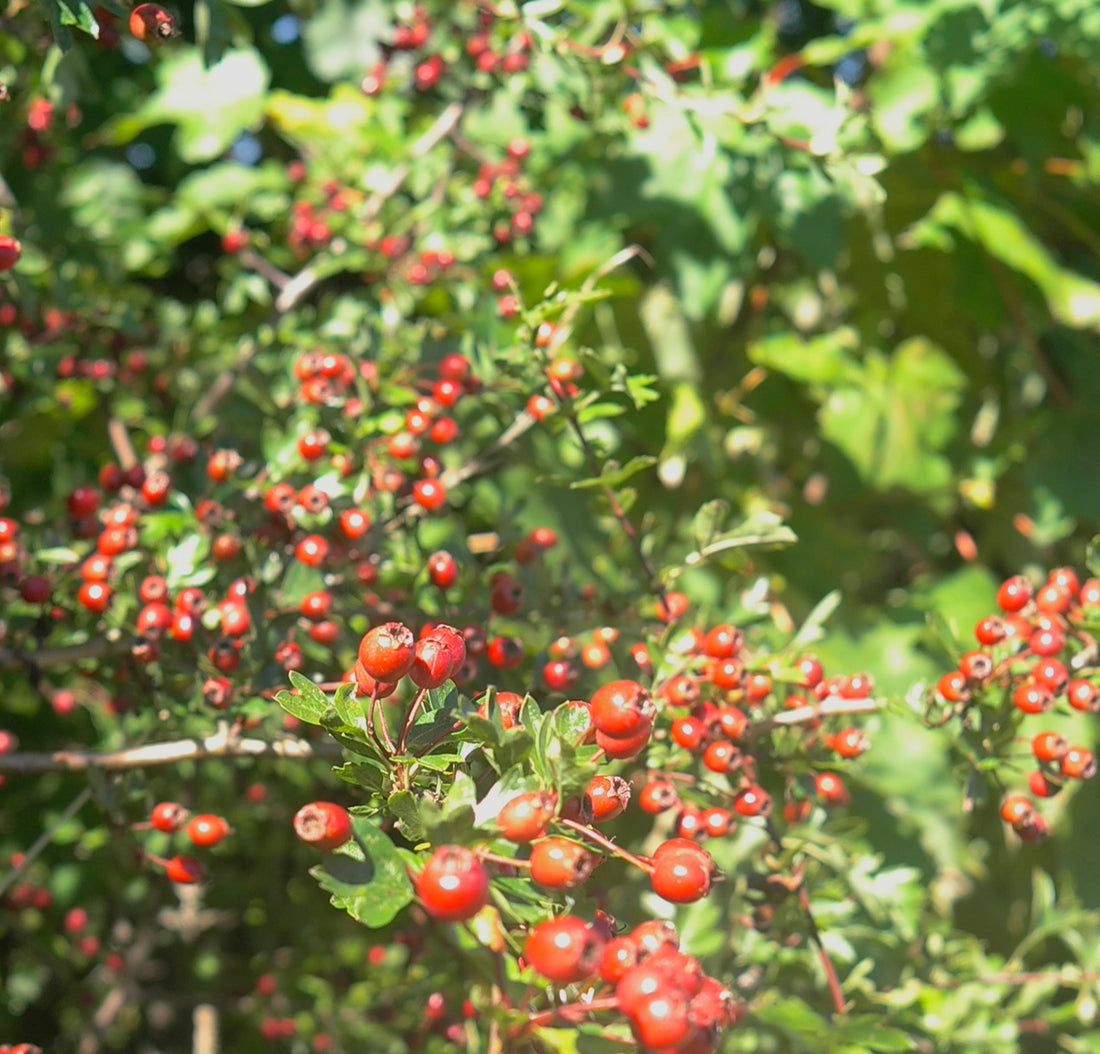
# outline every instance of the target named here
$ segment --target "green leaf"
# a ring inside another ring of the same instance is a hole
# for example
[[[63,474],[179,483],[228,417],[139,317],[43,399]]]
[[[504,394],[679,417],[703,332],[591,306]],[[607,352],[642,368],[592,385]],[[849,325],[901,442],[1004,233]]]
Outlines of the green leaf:
[[[388,925],[413,898],[413,886],[400,856],[387,835],[369,817],[352,814],[353,841],[333,854],[325,864],[312,868],[310,873],[324,890],[330,893],[332,905],[346,911],[353,918],[372,929]]]
[[[339,778],[347,782],[376,792],[382,790],[388,777],[388,770],[382,762],[373,759],[365,758],[361,761],[349,762],[333,767],[333,773]]]
[[[1095,535],[1089,542],[1086,550],[1085,565],[1090,575],[1095,576],[1100,576],[1100,535]]]
[[[297,671],[291,671],[288,677],[296,690],[295,694],[285,689],[276,694],[276,702],[291,715],[308,724],[318,726],[322,725],[322,717],[331,707],[327,696],[313,682]]]
[[[612,463],[597,477],[589,479],[570,482],[571,489],[582,489],[603,488],[616,489],[639,473],[644,471],[656,463],[658,459],[652,455],[637,455],[624,465],[618,466]]]
[[[165,559],[167,567],[166,579],[170,590],[175,590],[183,586],[201,584],[197,579],[200,573],[208,570],[208,558],[210,550],[210,541],[206,534],[194,531],[168,550]]]
[[[390,38],[392,26],[391,8],[381,0],[366,0],[353,4],[340,0],[325,0],[304,24],[303,33],[306,60],[312,72],[322,81],[331,82],[346,79],[359,80],[382,56],[382,42]]]
[[[414,794],[406,790],[402,790],[389,795],[386,806],[388,811],[398,823],[403,837],[407,840],[414,843],[425,840],[425,830],[421,815],[420,802]]]
[[[97,40],[100,34],[100,27],[91,7],[83,0],[45,0],[51,24],[55,27],[55,38],[60,46],[66,50],[72,43],[71,36],[64,30],[60,35],[56,31],[59,27],[74,26]]]
[[[116,145],[130,142],[148,128],[163,124],[176,125],[176,145],[181,159],[192,165],[212,160],[225,151],[242,132],[258,125],[263,116],[270,73],[259,52],[249,47],[227,51],[217,63],[207,68],[197,50],[183,50],[164,58],[157,66],[158,90],[142,106],[127,114],[113,118],[101,132],[104,141]]]
[[[754,547],[771,548],[781,547],[795,543],[797,538],[793,531],[783,523],[778,515],[767,511],[754,514],[736,528],[719,534],[703,547],[687,555],[684,560],[685,566],[696,566],[706,561],[730,552]]]
[[[868,353],[856,385],[833,388],[820,411],[821,434],[844,452],[866,482],[882,490],[899,486],[923,494],[947,494],[953,479],[951,462],[942,451],[958,430],[957,413],[966,379],[952,358],[944,350],[922,338],[913,338],[898,346],[889,358],[877,352]]]

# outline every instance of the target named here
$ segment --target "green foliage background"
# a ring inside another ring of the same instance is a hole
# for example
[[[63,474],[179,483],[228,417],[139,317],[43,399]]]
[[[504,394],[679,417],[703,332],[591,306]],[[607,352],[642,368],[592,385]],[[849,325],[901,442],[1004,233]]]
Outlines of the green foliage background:
[[[538,370],[488,290],[494,268],[510,267],[527,306],[526,325],[579,308],[572,342],[604,397],[586,419],[602,457],[639,471],[617,481],[652,558],[706,619],[760,615],[744,591],[763,575],[799,624],[834,589],[843,597],[816,649],[831,669],[869,669],[890,706],[869,724],[875,747],[859,764],[854,805],[814,846],[818,916],[859,1014],[831,1026],[805,951],[750,935],[727,969],[753,974],[763,996],[724,1050],[1100,1051],[1096,797],[1090,786],[1055,803],[1052,840],[1039,848],[1007,844],[996,814],[999,780],[945,732],[923,729],[910,701],[956,659],[1007,573],[1082,561],[1100,519],[1095,463],[1100,377],[1100,9],[1086,0],[856,0],[705,3],[557,0],[502,5],[494,30],[503,44],[523,27],[533,40],[529,69],[508,79],[475,70],[462,47],[479,22],[474,3],[428,5],[449,70],[433,91],[416,92],[401,57],[380,94],[368,98],[357,85],[408,8],[376,0],[267,3],[202,0],[177,12],[184,35],[151,53],[87,4],[51,1],[2,14],[2,228],[21,237],[24,258],[2,281],[2,304],[15,306],[0,353],[0,466],[19,510],[46,509],[45,544],[60,498],[112,458],[106,421],[123,418],[138,442],[177,430],[289,473],[295,439],[319,414],[294,402],[293,359],[320,344],[376,360],[391,406],[364,414],[355,441],[387,432],[418,368],[457,348],[472,356],[487,391],[463,422],[470,457],[504,427],[538,382]],[[58,1036],[56,1050],[189,1050],[191,1008],[208,1000],[222,1009],[225,1050],[270,1050],[255,1025],[270,1009],[251,989],[256,975],[279,974],[275,1012],[297,1017],[302,1044],[322,1029],[352,1048],[403,1052],[436,979],[431,954],[406,969],[406,950],[385,930],[368,968],[363,957],[374,937],[328,907],[305,872],[312,857],[289,836],[288,815],[334,782],[326,764],[263,768],[259,761],[96,783],[97,802],[59,826],[41,872],[55,906],[0,913],[0,1040]],[[555,527],[571,569],[629,623],[641,602],[638,566],[597,496],[559,485],[589,475],[574,443],[552,428],[524,436],[499,471],[460,488],[465,532]],[[231,816],[236,838],[218,853],[206,907],[225,914],[195,935],[162,924],[175,899],[112,835],[140,802],[185,797]],[[30,750],[77,743],[107,749],[156,736],[170,711],[174,734],[199,734],[211,721],[185,694],[159,708],[138,697],[124,724],[86,713],[58,723],[15,669],[5,673],[2,719]],[[478,164],[447,140],[420,154],[415,141],[455,101],[472,154],[498,157],[516,136],[531,143],[525,174],[546,202],[532,236],[499,246],[493,209],[472,192]],[[0,860],[30,844],[86,782],[57,774],[0,787]],[[715,498],[766,534],[787,523],[798,544],[686,567],[697,509]],[[56,920],[80,903],[116,943],[145,949],[138,969],[119,981],[73,953]],[[321,201],[327,180],[378,206],[329,216],[333,237],[305,256],[287,244],[294,200]],[[446,283],[414,287],[372,247],[384,233],[455,251],[460,266]],[[269,264],[292,275],[308,263],[318,284],[288,311],[263,273],[220,248],[220,236],[242,224]],[[688,949],[723,959],[733,918],[710,903],[680,912]],[[141,350],[149,368],[132,379],[57,378],[65,357],[107,358]],[[161,551],[189,536],[194,511],[181,506],[157,521]],[[411,581],[422,551],[387,553],[388,581]],[[127,1006],[100,1032],[88,1022],[119,985]],[[599,296],[573,296],[595,272],[629,245],[641,250],[598,278]],[[201,580],[203,555],[176,549],[178,584]],[[204,393],[229,369],[237,381],[212,412],[201,413]],[[40,99],[54,104],[50,129],[32,134],[27,119]],[[718,861],[732,873],[759,848],[740,840]],[[585,624],[566,599],[550,621],[566,632]],[[631,48],[620,62],[594,53],[621,37]],[[637,92],[649,121],[641,128],[622,102]],[[678,81],[666,67],[697,53],[701,62]],[[768,72],[794,54],[801,64],[783,79]],[[262,779],[268,798],[249,804],[243,790]],[[286,163],[301,158],[308,176],[295,184]],[[399,191],[386,195],[387,179],[407,164]]]

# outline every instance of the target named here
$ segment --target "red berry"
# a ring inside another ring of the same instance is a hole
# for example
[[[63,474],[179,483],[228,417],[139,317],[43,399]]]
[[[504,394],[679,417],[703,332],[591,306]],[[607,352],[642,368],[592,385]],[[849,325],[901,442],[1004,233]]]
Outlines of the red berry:
[[[1025,607],[1032,597],[1033,590],[1030,581],[1021,575],[1015,575],[1004,581],[1000,586],[997,593],[997,603],[1001,610],[1007,612],[1016,612]]]
[[[113,592],[111,587],[104,582],[94,581],[85,581],[80,587],[77,594],[77,599],[82,606],[95,613],[102,613],[109,606]]]
[[[853,727],[844,729],[832,736],[832,748],[840,756],[847,759],[858,757],[869,748],[870,742],[867,736],[859,729]]]
[[[455,584],[458,574],[458,566],[456,561],[450,553],[441,550],[432,554],[427,560],[427,568],[430,580],[437,588],[448,589]]]
[[[591,778],[584,793],[591,805],[592,822],[598,824],[611,819],[621,814],[629,803],[631,795],[630,784],[620,776],[610,776],[599,774]]]
[[[577,843],[561,837],[549,837],[533,844],[530,859],[530,871],[533,881],[548,888],[559,889],[573,888],[584,883],[590,875],[597,862],[597,857]]]
[[[329,548],[328,542],[322,537],[318,535],[308,535],[297,544],[295,551],[296,558],[302,563],[308,566],[319,566],[327,556]]]
[[[1053,695],[1047,686],[1031,681],[1023,681],[1014,688],[1013,697],[1014,705],[1023,712],[1031,714],[1043,713],[1049,710],[1053,704]]]
[[[1068,750],[1068,744],[1064,736],[1054,731],[1045,731],[1036,735],[1032,740],[1032,751],[1037,760],[1044,763],[1059,762]]]
[[[677,717],[673,722],[670,730],[671,738],[680,746],[693,752],[699,750],[707,736],[707,731],[703,722],[693,716]]]
[[[358,660],[364,671],[376,680],[386,683],[394,683],[410,671],[416,658],[416,644],[412,631],[402,623],[390,622],[372,628],[363,636],[358,649]]]
[[[155,3],[143,3],[132,10],[129,19],[129,28],[132,35],[140,40],[150,42],[167,39],[176,36],[178,32],[174,19],[166,9]]]
[[[446,489],[438,479],[423,479],[417,481],[413,487],[413,500],[428,512],[436,512],[443,508],[447,501]]]
[[[1001,642],[1006,637],[1006,628],[1004,620],[997,616],[991,615],[980,620],[975,626],[974,635],[979,644],[991,646]]]
[[[211,814],[200,814],[191,818],[186,827],[186,832],[194,845],[204,847],[211,847],[220,843],[230,832],[230,827],[226,820],[219,816]]]
[[[370,517],[359,509],[346,509],[339,518],[340,529],[347,538],[353,540],[360,538],[370,527]]]
[[[740,815],[748,817],[765,815],[770,811],[771,803],[770,797],[761,787],[754,785],[749,785],[741,789],[734,801],[734,808]]]
[[[1097,773],[1097,760],[1090,750],[1080,747],[1070,747],[1061,758],[1060,763],[1061,774],[1068,778],[1081,779],[1090,779]]]
[[[703,765],[712,771],[722,773],[727,772],[735,762],[741,758],[741,752],[734,744],[724,739],[718,739],[711,742],[706,748],[703,755]]]
[[[581,981],[593,975],[599,967],[605,939],[595,928],[576,916],[567,915],[544,920],[536,925],[527,936],[524,947],[524,958],[536,971],[557,984],[566,985]]]
[[[179,884],[193,884],[201,881],[204,876],[204,869],[199,862],[188,856],[176,856],[165,862],[165,874],[173,882]]]
[[[1034,814],[1034,806],[1028,798],[1022,795],[1015,794],[1006,796],[1000,807],[1000,815],[1003,820],[1015,827],[1026,823],[1029,817]]]
[[[556,804],[556,795],[548,791],[536,790],[523,793],[512,799],[504,805],[497,817],[497,822],[501,835],[510,841],[521,843],[528,843],[544,835],[548,824],[554,815]]]
[[[624,738],[611,736],[597,729],[595,733],[595,742],[603,751],[607,758],[618,760],[628,760],[634,758],[648,745],[653,725],[646,724],[633,736]]]
[[[489,876],[482,862],[467,848],[455,845],[444,845],[435,849],[420,872],[414,878],[417,893],[429,915],[440,921],[453,922],[469,919],[489,902]]]
[[[408,672],[410,679],[420,688],[437,688],[448,680],[456,668],[453,654],[448,644],[438,637],[430,636],[416,642],[413,663]]]
[[[1077,678],[1069,682],[1066,690],[1069,703],[1074,709],[1087,712],[1095,712],[1100,709],[1100,687],[1082,678]]]
[[[673,784],[667,780],[655,779],[645,785],[638,796],[638,804],[644,812],[655,815],[673,808],[679,804],[680,798]]]
[[[649,692],[638,682],[631,680],[617,680],[604,685],[595,692],[590,701],[591,721],[598,731],[615,738],[629,738],[635,736],[652,724],[656,709]]]
[[[0,272],[12,269],[21,257],[21,243],[14,237],[7,235],[0,235]]]
[[[335,803],[319,801],[302,806],[293,817],[293,825],[295,833],[300,840],[318,850],[328,852],[340,847],[352,838],[352,820],[346,809]]]
[[[849,795],[841,779],[833,773],[824,772],[818,774],[815,778],[815,788],[818,795],[826,802],[832,804],[846,804],[849,800]]]
[[[154,806],[150,814],[150,823],[156,829],[163,832],[170,833],[179,830],[188,819],[189,811],[181,805],[173,802],[161,802]]]
[[[687,851],[666,853],[654,861],[654,869],[650,877],[654,892],[663,899],[676,903],[689,903],[703,898],[709,892],[714,869],[709,857],[703,850],[698,854]]]

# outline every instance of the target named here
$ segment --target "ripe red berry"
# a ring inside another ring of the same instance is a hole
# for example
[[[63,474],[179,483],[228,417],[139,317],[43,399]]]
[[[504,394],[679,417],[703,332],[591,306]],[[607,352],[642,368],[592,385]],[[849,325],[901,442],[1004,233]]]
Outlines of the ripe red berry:
[[[308,566],[318,567],[326,558],[329,548],[328,542],[322,537],[314,534],[305,537],[296,545],[295,556],[300,562]]]
[[[818,795],[827,803],[840,805],[845,804],[849,801],[849,795],[840,777],[833,773],[821,772],[815,778],[815,788]]]
[[[689,903],[704,898],[709,891],[714,871],[713,865],[704,850],[697,853],[686,851],[668,852],[654,859],[654,869],[650,876],[653,890],[661,898],[674,903]]]
[[[347,539],[354,540],[360,538],[370,527],[370,517],[359,509],[348,509],[340,514],[339,522],[341,530]]]
[[[7,235],[0,235],[0,272],[12,269],[21,257],[21,243],[14,237]]]
[[[157,830],[168,833],[174,832],[180,829],[187,820],[190,812],[182,805],[172,802],[161,802],[154,806],[150,814],[150,823]]]
[[[432,554],[427,561],[427,568],[430,580],[437,588],[448,589],[453,586],[458,576],[458,565],[451,553],[441,550]]]
[[[194,884],[202,880],[205,872],[201,864],[193,858],[181,855],[176,856],[165,862],[164,867],[166,876],[173,882],[179,884]]]
[[[1069,747],[1060,760],[1060,769],[1062,774],[1068,778],[1079,779],[1091,779],[1097,773],[1097,761],[1092,752],[1082,747]]]
[[[413,487],[413,500],[428,512],[436,512],[443,508],[447,501],[446,489],[438,479],[423,479],[417,481]]]
[[[101,613],[106,610],[110,603],[113,591],[111,587],[104,582],[94,581],[85,581],[80,587],[77,594],[77,600],[82,606],[95,613]]]
[[[544,835],[548,824],[554,815],[556,804],[556,795],[549,791],[535,790],[520,794],[504,805],[497,817],[497,824],[502,836],[510,841],[521,843],[528,843]]]
[[[168,39],[178,34],[175,21],[172,16],[166,9],[155,3],[142,3],[130,13],[129,26],[131,34],[139,40],[150,42]]]
[[[1032,740],[1032,751],[1037,760],[1044,763],[1059,762],[1068,750],[1068,744],[1064,736],[1054,731],[1045,731],[1036,735]]]
[[[386,683],[395,683],[410,671],[416,657],[416,643],[411,629],[399,622],[389,622],[372,628],[363,636],[358,648],[358,660],[365,672],[375,680]]]
[[[654,779],[644,786],[638,796],[638,804],[644,812],[655,815],[673,808],[679,804],[680,798],[673,784],[667,780],[659,779]]]
[[[489,876],[483,864],[471,850],[458,845],[444,845],[435,849],[420,872],[413,878],[417,893],[429,914],[438,921],[455,922],[470,918],[489,902]]]
[[[1013,794],[1005,797],[1000,808],[1000,815],[1003,820],[1015,827],[1024,824],[1034,812],[1034,807],[1031,801],[1025,795]]]
[[[437,688],[448,680],[455,671],[456,666],[451,648],[440,637],[430,636],[416,642],[413,662],[408,672],[410,679],[420,688]]]
[[[742,816],[750,817],[762,815],[766,815],[770,810],[771,804],[770,796],[761,788],[755,785],[749,785],[742,788],[735,799],[733,805],[734,809]]]
[[[300,840],[318,850],[328,852],[340,847],[352,838],[352,820],[346,809],[339,805],[331,802],[317,801],[303,806],[298,810],[293,819],[294,832]]]
[[[186,827],[186,833],[194,845],[202,847],[211,847],[220,843],[230,832],[230,827],[226,820],[219,816],[211,814],[200,814],[191,818]]]
[[[596,865],[597,857],[577,843],[561,837],[550,837],[534,843],[530,857],[530,876],[537,884],[554,889],[564,889],[573,888],[584,883]]]
[[[1022,575],[1015,575],[1005,580],[999,587],[996,600],[999,607],[1005,612],[1016,612],[1021,610],[1031,599],[1033,591],[1030,581]]]
[[[734,744],[724,739],[717,739],[708,744],[703,754],[703,765],[714,772],[722,773],[727,772],[734,763],[740,759],[741,753]]]
[[[837,732],[832,738],[832,748],[840,756],[847,759],[858,757],[870,747],[870,740],[860,729],[852,727]]]
[[[1006,628],[1004,620],[997,616],[991,615],[983,618],[975,626],[974,635],[979,644],[986,646],[991,646],[1001,642],[1006,637]]]
[[[1100,687],[1082,678],[1077,678],[1069,682],[1066,690],[1068,701],[1073,708],[1085,712],[1095,712],[1100,709]]]
[[[677,717],[673,722],[670,731],[671,738],[680,746],[693,752],[700,749],[707,736],[706,727],[702,721],[692,716]]]
[[[631,785],[620,776],[610,776],[599,774],[592,777],[585,790],[585,795],[591,806],[592,822],[598,824],[609,820],[621,814],[629,803],[631,795]]]
[[[1031,714],[1043,713],[1049,710],[1053,704],[1053,695],[1047,686],[1031,681],[1024,681],[1017,685],[1013,692],[1013,701],[1015,706],[1023,712]]]
[[[648,745],[652,729],[652,724],[646,724],[633,736],[624,738],[611,736],[597,729],[595,733],[595,742],[604,752],[607,758],[617,760],[628,760],[637,756]]]
[[[656,709],[649,692],[638,682],[624,679],[605,684],[594,693],[590,701],[591,720],[598,731],[615,738],[629,738],[635,736],[652,724]]]
[[[524,957],[535,970],[550,980],[562,985],[573,984],[592,976],[600,965],[605,939],[599,931],[579,917],[568,915],[547,919],[537,924],[528,935],[524,947]]]

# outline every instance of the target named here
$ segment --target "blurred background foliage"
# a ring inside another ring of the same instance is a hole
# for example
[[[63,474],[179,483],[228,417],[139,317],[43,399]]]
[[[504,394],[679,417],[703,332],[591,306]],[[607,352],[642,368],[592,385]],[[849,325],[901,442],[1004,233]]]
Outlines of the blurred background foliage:
[[[651,378],[652,402],[613,390],[590,428],[603,457],[656,456],[623,490],[648,554],[712,621],[747,609],[743,590],[762,574],[798,623],[834,588],[843,598],[817,648],[829,668],[871,670],[891,707],[877,718],[851,812],[819,846],[821,921],[849,986],[906,1032],[893,1033],[869,1016],[826,1027],[803,953],[750,939],[737,968],[764,972],[751,1030],[730,1036],[728,1050],[1098,1050],[1096,794],[1066,795],[1053,839],[1042,847],[1007,846],[996,815],[997,787],[976,779],[946,733],[923,729],[907,700],[953,661],[1006,574],[1083,560],[1085,541],[1100,528],[1095,466],[1100,378],[1100,8],[1087,0],[724,0],[537,0],[500,3],[486,31],[502,55],[527,33],[529,62],[511,75],[480,69],[466,47],[489,4],[426,2],[444,74],[427,91],[415,88],[417,58],[385,47],[414,8],[381,0],[199,0],[176,10],[183,37],[153,51],[127,34],[125,10],[70,0],[7,6],[0,29],[2,228],[22,239],[24,258],[1,287],[0,464],[18,510],[45,509],[113,457],[106,421],[123,418],[138,442],[179,430],[279,469],[281,452],[319,413],[294,401],[293,358],[319,344],[371,358],[395,390],[448,349],[471,355],[486,392],[464,423],[472,458],[534,391],[537,372],[488,288],[495,268],[513,272],[531,324],[570,309],[546,291],[574,291],[625,247],[642,250],[598,280],[601,295],[580,308],[571,340],[593,378]],[[239,835],[220,854],[206,907],[224,914],[187,933],[162,913],[179,909],[88,806],[60,825],[37,873],[53,902],[0,915],[0,1039],[60,1033],[55,1050],[189,1050],[189,1008],[207,998],[225,1010],[227,1050],[270,1049],[255,1024],[266,1015],[298,1017],[298,1047],[323,1030],[352,1050],[436,1049],[404,1045],[434,984],[429,956],[407,971],[404,946],[385,934],[364,970],[365,934],[323,906],[285,822],[292,805],[331,781],[325,766],[238,764],[129,777],[95,788],[128,819],[125,803],[191,796],[228,811]],[[559,532],[569,565],[629,620],[639,603],[638,567],[598,498],[554,483],[586,471],[565,432],[525,435],[502,472],[464,485],[462,530],[547,524]],[[157,732],[159,712],[130,714],[125,728],[89,716],[58,728],[14,670],[5,674],[5,719],[29,749],[73,741],[104,747]],[[715,497],[729,503],[731,522],[788,523],[797,545],[685,569],[696,509]],[[522,176],[543,202],[533,230],[502,242],[493,233],[509,202],[477,195],[478,167],[520,137],[530,145]],[[52,776],[4,784],[0,850],[24,850],[83,785]],[[134,959],[123,975],[73,951],[56,920],[75,905],[85,905]],[[308,265],[317,284],[287,311],[264,273],[222,246],[223,235],[244,228],[256,253],[288,276]],[[410,283],[407,259],[380,252],[386,235],[453,252],[458,263],[445,282]],[[682,911],[689,947],[723,955],[721,903]],[[117,361],[137,350],[147,365],[138,375],[64,375],[67,359]],[[307,201],[328,228],[315,244],[293,239],[295,203]],[[462,106],[455,135],[419,149],[448,104]],[[202,397],[229,370],[237,381],[210,413]],[[366,94],[359,82],[387,55],[383,89]],[[382,411],[363,420],[360,437],[390,428]],[[275,995],[256,994],[256,977],[277,974]],[[339,187],[355,208],[335,210],[327,187]],[[193,732],[205,719],[193,714],[171,728]],[[727,868],[753,847],[732,842]],[[103,1011],[120,989],[127,1008]]]

